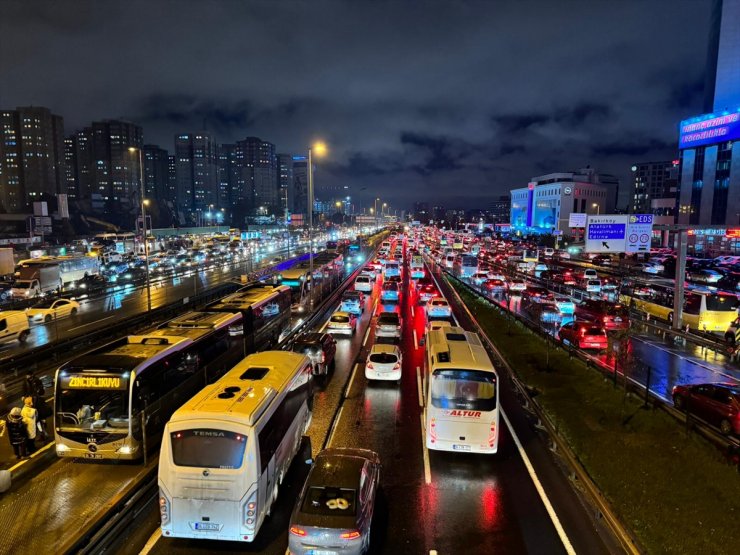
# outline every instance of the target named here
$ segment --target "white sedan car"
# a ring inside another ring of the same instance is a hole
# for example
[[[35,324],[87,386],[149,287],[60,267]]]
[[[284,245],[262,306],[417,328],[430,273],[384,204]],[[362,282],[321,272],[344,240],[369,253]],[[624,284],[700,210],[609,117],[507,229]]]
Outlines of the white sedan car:
[[[50,322],[57,319],[76,314],[79,309],[79,303],[73,300],[65,299],[59,299],[55,300],[51,299],[42,301],[29,308],[26,309],[27,317],[32,321],[37,321]]]
[[[398,346],[390,344],[374,344],[366,360],[365,371],[365,375],[368,380],[383,380],[396,381],[400,383],[402,372],[402,355]]]
[[[331,317],[327,325],[326,332],[333,334],[341,334],[354,335],[356,330],[356,318],[352,313],[341,311],[336,311]]]
[[[429,300],[426,307],[428,317],[450,317],[452,314],[451,308],[449,304],[445,298],[436,297]]]

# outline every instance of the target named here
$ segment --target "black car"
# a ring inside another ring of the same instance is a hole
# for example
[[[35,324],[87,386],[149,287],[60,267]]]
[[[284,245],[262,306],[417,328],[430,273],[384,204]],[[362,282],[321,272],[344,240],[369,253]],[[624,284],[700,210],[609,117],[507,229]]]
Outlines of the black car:
[[[103,275],[88,275],[67,285],[62,295],[64,297],[77,297],[98,295],[107,291],[108,281]]]
[[[8,300],[11,298],[11,292],[12,284],[7,282],[0,282],[0,302]]]
[[[328,374],[328,369],[333,366],[335,362],[336,346],[336,340],[331,334],[325,333],[312,332],[301,334],[296,340],[291,349],[295,352],[304,354],[311,359],[313,367],[313,373],[316,375],[324,375]]]

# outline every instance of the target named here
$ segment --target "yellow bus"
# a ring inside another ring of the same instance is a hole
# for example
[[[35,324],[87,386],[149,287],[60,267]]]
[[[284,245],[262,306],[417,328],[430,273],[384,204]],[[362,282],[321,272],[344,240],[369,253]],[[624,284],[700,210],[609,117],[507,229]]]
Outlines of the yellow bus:
[[[738,299],[734,294],[698,291],[686,291],[682,317],[682,328],[688,326],[691,330],[724,333],[737,316]],[[634,284],[627,284],[622,286],[620,293],[620,302],[651,317],[673,322],[673,292],[672,288],[654,285]]]

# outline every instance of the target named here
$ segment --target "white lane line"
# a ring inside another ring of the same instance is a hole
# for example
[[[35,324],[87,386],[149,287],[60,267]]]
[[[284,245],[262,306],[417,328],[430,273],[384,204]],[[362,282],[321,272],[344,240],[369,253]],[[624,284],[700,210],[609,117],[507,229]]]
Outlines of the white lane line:
[[[412,317],[415,317],[415,312],[414,305],[411,306],[411,311]]]
[[[420,368],[419,366],[416,366],[417,388],[418,394],[419,406],[422,407],[424,406],[422,387],[422,383],[421,379]]]
[[[573,555],[575,555],[576,552],[571,543],[541,483],[528,456],[502,407],[500,411],[516,445],[522,459],[541,499],[553,523],[567,553]]]
[[[327,444],[327,447],[331,447],[334,437],[336,430],[338,427],[343,411],[344,406],[343,404],[340,408],[340,409],[336,419],[333,424]]]
[[[352,386],[359,366],[359,362],[354,365],[352,376],[351,376],[348,388],[347,387],[345,398],[348,398],[351,393]]]
[[[414,329],[413,332],[414,344],[414,348],[417,349],[419,348],[418,342],[416,329]]]
[[[88,326],[97,324],[105,320],[110,319],[116,317],[116,315],[112,315],[92,322],[71,328],[68,328],[67,332],[68,331],[72,331],[83,328]]]
[[[33,453],[29,458],[21,460],[9,469],[11,473],[18,469],[27,463],[31,460],[39,456],[44,452],[50,449],[55,447],[55,442],[51,442],[46,445]]]
[[[423,411],[420,415],[421,429],[421,434],[423,453],[423,457],[425,480],[426,484],[431,484],[431,474],[429,458],[428,450],[426,445],[425,436],[425,428],[424,415]]]
[[[139,555],[147,555],[151,551],[162,536],[161,529],[160,527],[157,527],[139,553]]]
[[[438,554],[437,550],[430,550],[429,555],[438,555]]]
[[[368,324],[362,346],[365,347],[370,333],[372,319],[372,315],[369,323]]]

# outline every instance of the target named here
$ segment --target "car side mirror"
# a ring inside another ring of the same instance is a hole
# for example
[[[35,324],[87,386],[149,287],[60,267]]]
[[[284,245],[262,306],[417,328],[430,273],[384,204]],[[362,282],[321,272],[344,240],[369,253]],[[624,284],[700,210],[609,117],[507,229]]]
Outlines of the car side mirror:
[[[424,346],[425,344],[425,337],[423,337],[419,339],[418,343],[420,346]]]
[[[313,460],[312,458],[309,458],[305,460],[305,464],[310,465],[312,465],[314,461]]]

